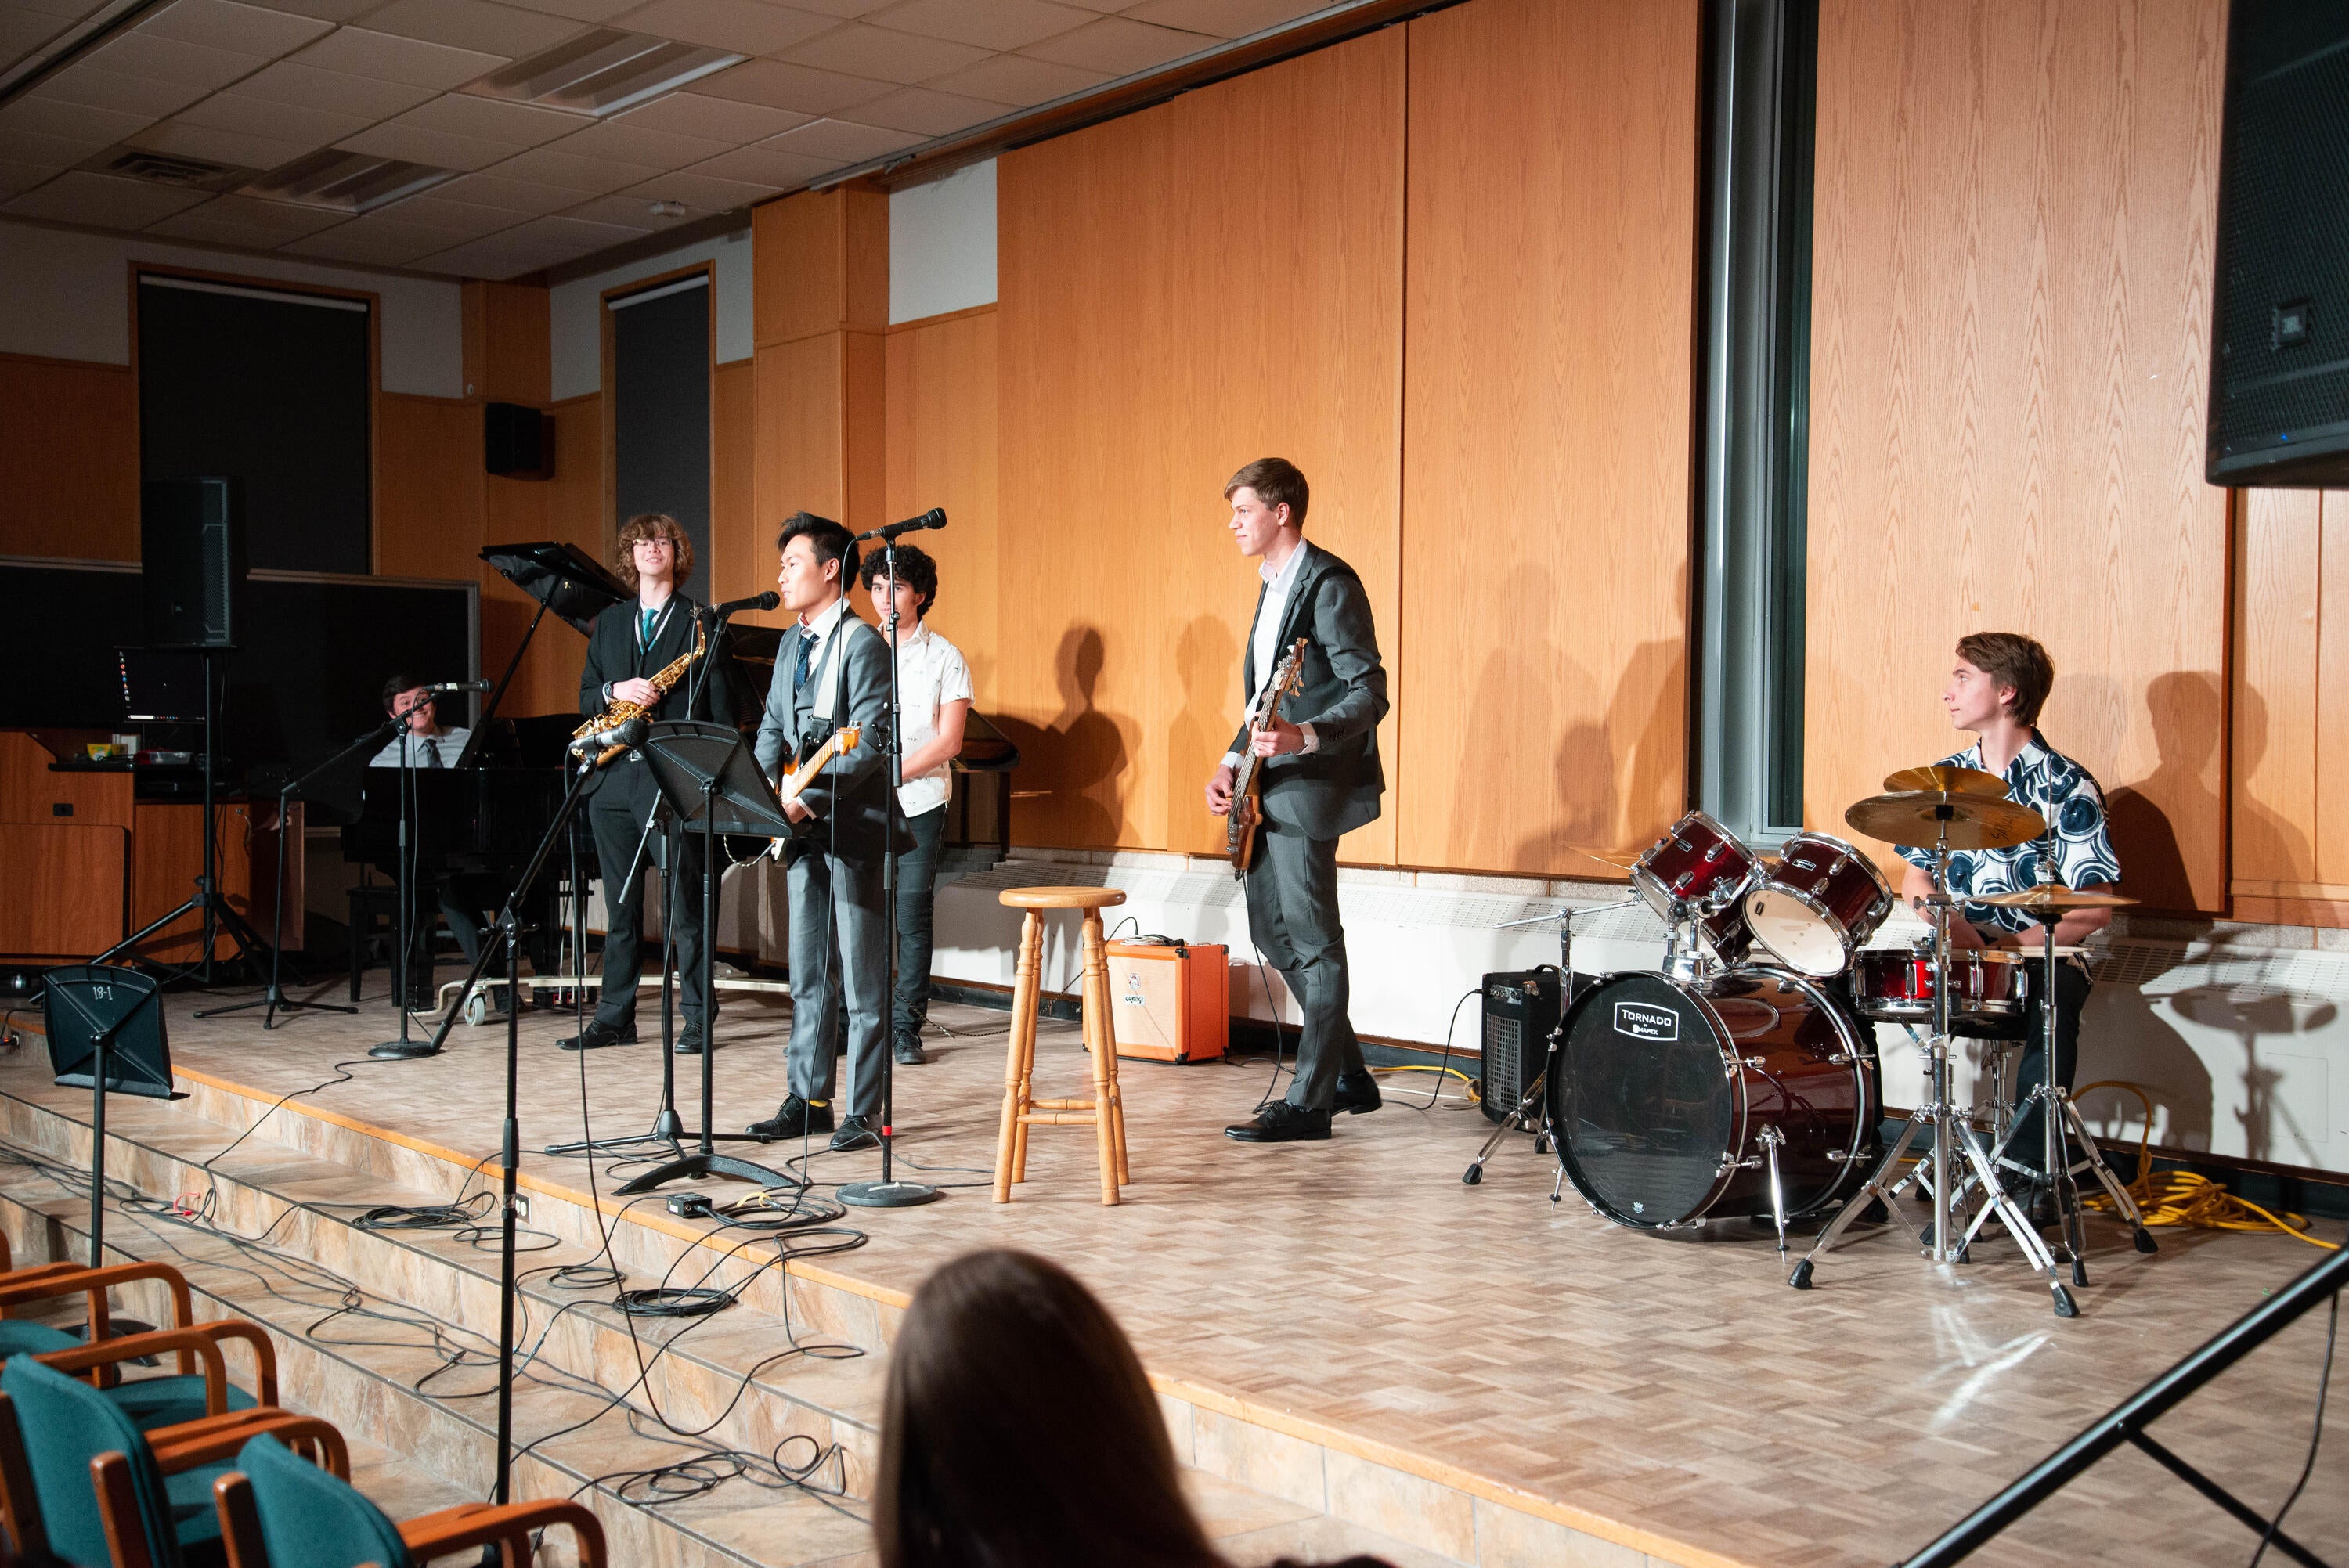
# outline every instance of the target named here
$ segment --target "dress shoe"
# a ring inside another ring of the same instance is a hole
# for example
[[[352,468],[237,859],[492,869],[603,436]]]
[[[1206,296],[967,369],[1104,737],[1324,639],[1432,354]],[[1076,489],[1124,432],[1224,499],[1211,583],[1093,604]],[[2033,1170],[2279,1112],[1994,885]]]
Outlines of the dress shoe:
[[[925,1064],[927,1059],[926,1052],[918,1039],[906,1037],[897,1039],[893,1048],[894,1060],[898,1065],[909,1066]]]
[[[880,1147],[880,1138],[871,1118],[852,1115],[843,1119],[830,1142],[831,1150],[842,1151],[875,1148]]]
[[[832,1132],[834,1124],[833,1112],[828,1105],[812,1105],[794,1094],[782,1100],[774,1118],[748,1125],[745,1131],[751,1137],[768,1140],[794,1139],[812,1134]]]
[[[589,1022],[581,1035],[558,1039],[558,1047],[564,1050],[587,1050],[636,1043],[637,1038],[634,1024],[614,1025],[596,1020]]]
[[[1265,1107],[1252,1121],[1226,1128],[1226,1135],[1240,1142],[1261,1143],[1328,1140],[1330,1136],[1331,1112],[1299,1107],[1286,1100],[1277,1100]]]
[[[673,1047],[675,1054],[682,1056],[698,1056],[704,1052],[704,1029],[700,1023],[688,1021],[677,1037]],[[722,1042],[718,1048],[723,1048]]]
[[[1340,1073],[1337,1079],[1334,1094],[1333,1112],[1368,1113],[1379,1109],[1383,1102],[1380,1089],[1374,1078],[1367,1071],[1359,1075]]]

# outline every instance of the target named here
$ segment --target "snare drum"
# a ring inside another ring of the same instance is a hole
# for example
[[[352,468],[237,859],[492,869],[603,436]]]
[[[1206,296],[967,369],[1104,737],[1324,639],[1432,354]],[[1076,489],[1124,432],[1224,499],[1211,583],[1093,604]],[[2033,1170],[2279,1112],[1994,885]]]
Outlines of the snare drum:
[[[1895,908],[1895,894],[1870,861],[1852,845],[1830,835],[1806,831],[1785,841],[1778,863],[1744,895],[1744,913],[1754,940],[1788,966],[1816,977],[1838,975]]]
[[[1686,814],[1633,865],[1630,873],[1632,887],[1670,925],[1674,900],[1687,905],[1713,952],[1723,965],[1733,967],[1744,962],[1751,948],[1751,933],[1740,901],[1759,872],[1756,861],[1738,839],[1702,810]]]
[[[1934,1015],[1935,969],[1929,944],[1914,947],[1873,949],[1857,954],[1852,984],[1855,1007],[1864,1016],[1875,1020],[1930,1026]],[[2005,1023],[2025,1011],[2030,979],[2022,954],[1995,949],[1952,950],[1949,955],[1951,1029]]]

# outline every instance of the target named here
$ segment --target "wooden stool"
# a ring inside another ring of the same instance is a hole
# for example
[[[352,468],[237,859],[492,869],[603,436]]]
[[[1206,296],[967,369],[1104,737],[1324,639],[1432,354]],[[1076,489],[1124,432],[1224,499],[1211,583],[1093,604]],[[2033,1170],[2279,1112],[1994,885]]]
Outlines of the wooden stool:
[[[1118,1203],[1120,1184],[1130,1183],[1101,910],[1125,902],[1122,890],[1098,887],[1039,887],[1002,891],[1000,903],[1025,911],[1017,960],[1004,1097],[994,1189],[995,1202],[1009,1202],[1011,1185],[1023,1180],[1030,1126],[1037,1124],[1095,1126],[1103,1205]],[[1037,1099],[1031,1091],[1040,985],[1043,911],[1054,909],[1081,909],[1082,992],[1081,1013],[1084,1043],[1092,1060],[1094,1093],[1084,1099]]]

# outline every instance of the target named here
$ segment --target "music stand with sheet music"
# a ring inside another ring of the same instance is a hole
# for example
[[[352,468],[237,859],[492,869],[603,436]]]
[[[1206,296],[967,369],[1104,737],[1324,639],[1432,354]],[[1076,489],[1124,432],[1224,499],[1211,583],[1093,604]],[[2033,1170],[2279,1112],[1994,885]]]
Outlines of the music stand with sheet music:
[[[141,971],[119,965],[85,965],[51,969],[44,977],[44,1025],[55,1082],[63,1087],[88,1087],[92,1089],[90,1217],[88,1226],[88,1266],[102,1267],[107,1093],[115,1092],[164,1099],[186,1098],[173,1090],[159,981]]]
[[[538,608],[488,700],[455,767],[474,767],[489,727],[541,622],[550,610],[585,636],[588,633],[597,614],[633,596],[633,593],[600,562],[575,544],[554,541],[494,545],[479,552],[479,558],[538,603]]]
[[[705,849],[702,884],[702,994],[707,1000],[700,1061],[701,1082],[699,1146],[619,1187],[621,1196],[649,1191],[676,1180],[724,1175],[766,1186],[803,1184],[754,1162],[717,1152],[712,1129],[713,1059],[716,1052],[715,956],[717,936],[718,838],[720,834],[779,838],[793,832],[779,799],[740,734],[729,725],[695,721],[671,721],[652,725],[641,749],[661,794],[678,820],[700,835]]]

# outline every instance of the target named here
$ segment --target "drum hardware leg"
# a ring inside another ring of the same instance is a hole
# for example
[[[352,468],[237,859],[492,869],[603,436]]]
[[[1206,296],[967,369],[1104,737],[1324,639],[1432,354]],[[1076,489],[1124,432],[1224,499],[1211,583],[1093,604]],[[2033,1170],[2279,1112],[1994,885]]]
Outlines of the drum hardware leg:
[[[1562,1200],[1562,1193],[1567,1173],[1561,1159],[1556,1168],[1550,1202],[1555,1208]]]
[[[1985,1213],[1976,1217],[1976,1229],[1992,1210],[2023,1253],[2034,1271],[2046,1275],[2051,1290],[2054,1310],[2058,1316],[2068,1318],[2079,1316],[2077,1305],[2060,1278],[2053,1253],[1999,1181],[1982,1149],[1970,1137],[1961,1141],[1985,1195]]]
[[[1777,1249],[1782,1257],[1787,1253],[1786,1217],[1777,1150],[1785,1140],[1774,1124],[1763,1127],[1760,1135],[1767,1163],[1772,1210],[1776,1233]]]
[[[1527,1119],[1529,1109],[1542,1099],[1547,1070],[1547,1065],[1542,1072],[1538,1073],[1524,1097],[1495,1128],[1461,1178],[1464,1184],[1475,1185],[1481,1182],[1483,1168],[1506,1134]],[[1540,1152],[1539,1140],[1541,1134],[1537,1133],[1537,1152]]]
[[[1889,1199],[1894,1190],[1886,1178],[1896,1170],[1927,1120],[1930,1112],[1921,1110],[1913,1113],[1876,1170],[1821,1232],[1812,1248],[1795,1266],[1787,1281],[1792,1287],[1804,1290],[1811,1289],[1815,1260],[1833,1246],[1847,1228],[1857,1218],[1868,1195]]]
[[[2116,1216],[2132,1228],[2132,1242],[2139,1253],[2150,1254],[2158,1250],[2158,1244],[2144,1225],[2142,1214],[2128,1191],[2107,1166],[2071,1094],[2059,1090],[2062,1113],[2083,1149],[2085,1165],[2115,1204]]]

